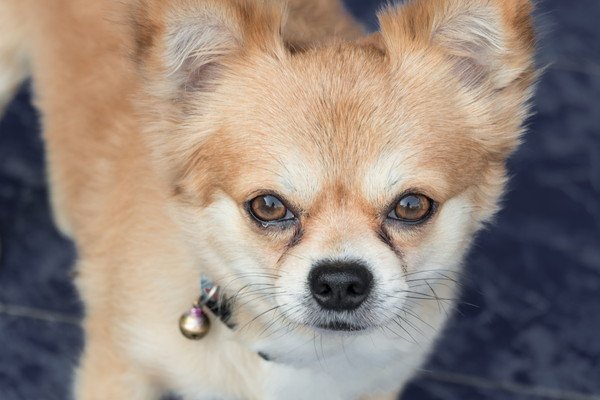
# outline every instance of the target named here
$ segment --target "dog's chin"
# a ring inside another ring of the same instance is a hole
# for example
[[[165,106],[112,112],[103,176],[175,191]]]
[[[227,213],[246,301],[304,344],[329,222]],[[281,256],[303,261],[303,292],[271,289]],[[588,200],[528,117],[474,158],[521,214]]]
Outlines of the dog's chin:
[[[376,327],[372,325],[358,321],[330,321],[314,322],[310,324],[297,324],[299,336],[295,334],[265,338],[251,348],[264,360],[272,363],[291,366],[297,368],[307,368],[320,367],[322,360],[331,357],[337,357],[343,349],[343,338],[364,336],[372,333]],[[315,352],[315,346],[319,346],[319,350]],[[290,352],[290,348],[295,349]]]

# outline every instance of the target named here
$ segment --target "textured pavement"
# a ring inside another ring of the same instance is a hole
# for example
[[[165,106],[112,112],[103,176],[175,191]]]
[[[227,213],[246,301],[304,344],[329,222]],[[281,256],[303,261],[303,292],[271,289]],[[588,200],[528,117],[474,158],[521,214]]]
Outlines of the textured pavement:
[[[525,144],[510,162],[513,177],[505,203],[495,225],[480,236],[467,264],[463,300],[428,364],[401,397],[405,400],[517,400],[554,399],[569,400],[600,399],[600,0],[539,0],[537,15],[541,39],[539,64],[547,67],[536,94],[536,115],[531,118]],[[73,246],[55,231],[49,213],[39,123],[25,87],[0,123],[0,400],[67,400],[71,373],[82,345],[82,336],[78,323],[82,309],[69,277],[75,257]],[[372,24],[377,1],[351,0],[351,9]]]

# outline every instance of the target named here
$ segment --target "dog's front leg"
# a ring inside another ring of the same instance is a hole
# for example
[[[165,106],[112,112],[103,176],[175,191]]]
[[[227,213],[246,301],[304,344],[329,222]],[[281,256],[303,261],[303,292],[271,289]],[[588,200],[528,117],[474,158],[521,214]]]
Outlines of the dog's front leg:
[[[80,400],[151,400],[160,398],[160,391],[132,362],[128,360],[112,338],[106,323],[109,319],[98,318],[86,320],[86,341],[85,348],[75,380],[75,399]]]

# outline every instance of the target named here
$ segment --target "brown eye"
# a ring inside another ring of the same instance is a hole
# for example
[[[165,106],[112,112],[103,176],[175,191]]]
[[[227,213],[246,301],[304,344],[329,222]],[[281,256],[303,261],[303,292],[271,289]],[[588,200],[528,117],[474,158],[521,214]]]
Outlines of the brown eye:
[[[252,216],[260,222],[268,223],[271,222],[278,222],[293,219],[294,215],[287,209],[283,202],[273,195],[263,195],[255,198],[249,202],[249,210]]]
[[[390,213],[388,217],[393,219],[411,223],[417,223],[422,221],[430,215],[432,209],[433,203],[428,197],[420,194],[408,194],[401,198],[398,202],[395,207]]]

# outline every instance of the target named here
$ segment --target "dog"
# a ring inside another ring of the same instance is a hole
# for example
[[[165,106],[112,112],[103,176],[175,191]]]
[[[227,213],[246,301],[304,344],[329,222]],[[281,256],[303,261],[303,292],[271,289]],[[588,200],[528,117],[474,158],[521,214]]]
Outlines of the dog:
[[[76,283],[85,306],[85,347],[73,381],[76,399],[157,399],[169,392],[187,399],[393,399],[425,361],[456,299],[461,264],[477,232],[493,219],[507,182],[506,159],[519,145],[536,79],[532,6],[528,0],[417,0],[385,8],[378,14],[380,30],[368,35],[336,0],[112,0],[98,2],[82,0],[4,0],[0,5],[0,102],[5,105],[22,80],[32,74],[36,105],[41,112],[56,225],[77,243],[78,258]]]

